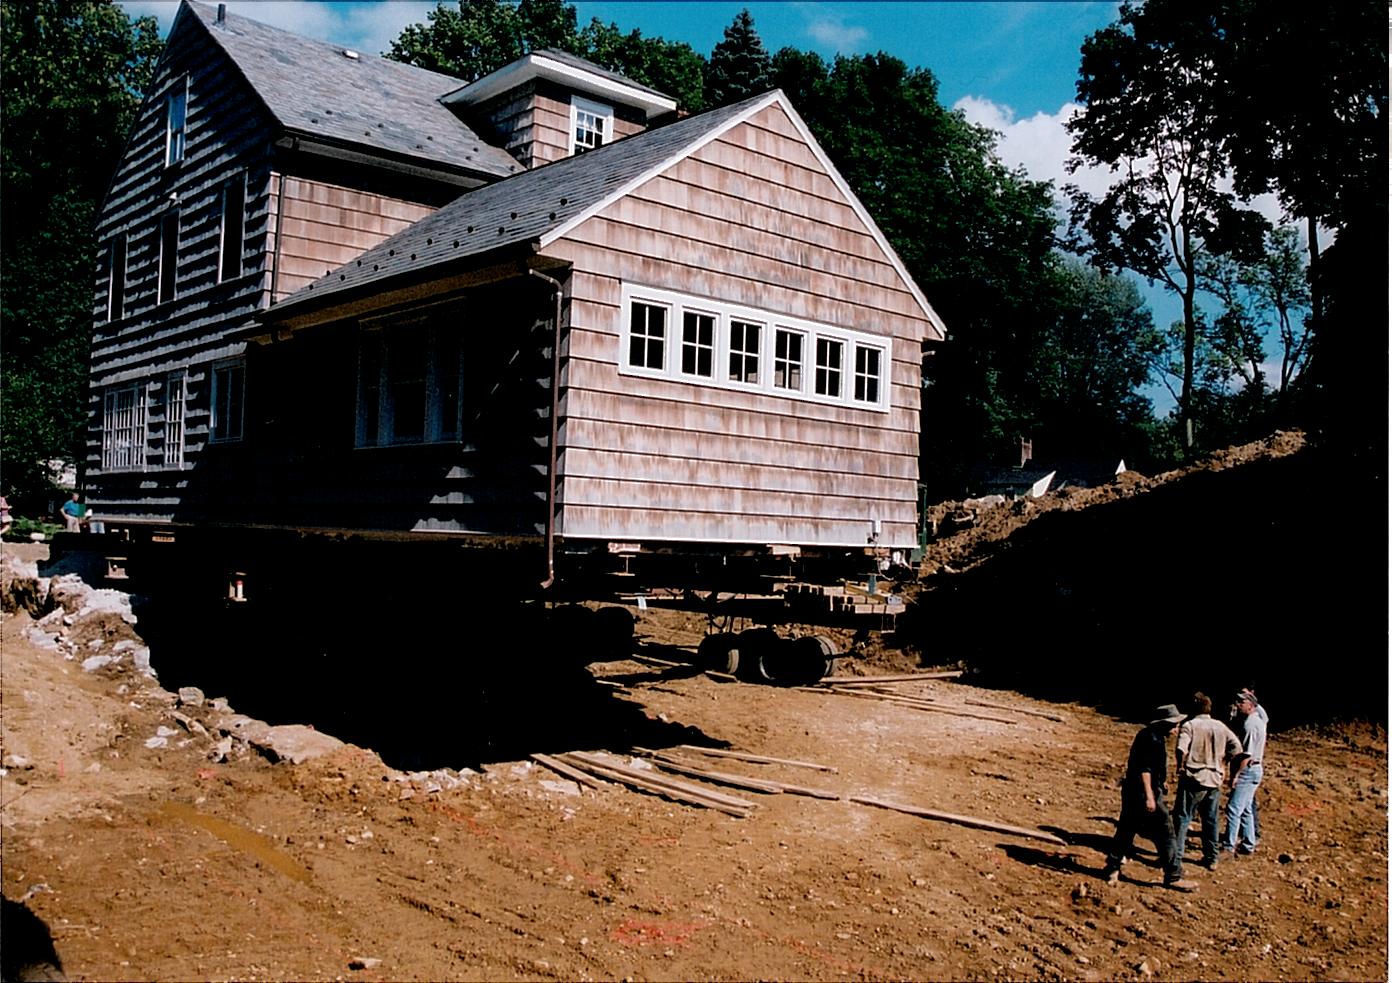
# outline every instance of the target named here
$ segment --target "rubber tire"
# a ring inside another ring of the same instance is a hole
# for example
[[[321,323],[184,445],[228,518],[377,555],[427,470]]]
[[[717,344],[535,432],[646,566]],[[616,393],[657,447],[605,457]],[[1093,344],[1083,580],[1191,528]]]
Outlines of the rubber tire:
[[[706,635],[698,646],[696,662],[703,669],[732,674],[737,674],[739,663],[739,657],[737,636],[733,633],[723,632]]]
[[[737,666],[736,675],[745,681],[766,683],[771,681],[764,669],[764,659],[772,653],[776,652],[783,641],[773,629],[762,627],[749,629],[739,633],[735,650],[737,654]]]

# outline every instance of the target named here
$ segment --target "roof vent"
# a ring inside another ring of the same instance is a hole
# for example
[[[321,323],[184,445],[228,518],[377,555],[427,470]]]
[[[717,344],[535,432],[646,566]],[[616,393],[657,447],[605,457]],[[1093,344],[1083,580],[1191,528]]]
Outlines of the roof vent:
[[[354,50],[345,48],[342,51],[343,56],[351,60],[357,60],[361,57],[358,52]]]
[[[225,23],[226,15],[226,3],[219,3],[217,9],[216,18],[216,22],[220,24]]]

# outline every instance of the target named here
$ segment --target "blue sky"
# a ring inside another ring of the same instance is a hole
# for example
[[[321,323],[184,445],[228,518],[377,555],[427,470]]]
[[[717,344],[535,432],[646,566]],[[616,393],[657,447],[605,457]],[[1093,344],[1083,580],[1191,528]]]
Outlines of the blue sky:
[[[998,154],[1007,165],[1024,167],[1032,178],[1054,181],[1056,188],[1073,181],[1098,194],[1107,184],[1105,173],[1065,174],[1070,141],[1063,125],[1073,110],[1080,47],[1086,36],[1117,19],[1118,2],[751,2],[641,2],[637,0],[580,0],[575,4],[582,26],[593,17],[650,35],[687,43],[707,56],[738,12],[747,6],[766,47],[772,52],[786,46],[815,51],[827,57],[886,51],[912,66],[929,68],[940,82],[940,101],[999,133]],[[435,0],[357,0],[353,2],[292,2],[288,0],[226,0],[230,11],[309,36],[371,52],[383,52],[406,25],[425,21]],[[1181,316],[1179,300],[1159,287],[1141,286],[1158,324],[1167,324]],[[153,14],[167,31],[177,6],[175,0],[125,0],[122,4],[131,14]],[[1146,390],[1160,410],[1166,410],[1174,403],[1159,386]],[[1260,209],[1274,221],[1276,209],[1269,201]]]

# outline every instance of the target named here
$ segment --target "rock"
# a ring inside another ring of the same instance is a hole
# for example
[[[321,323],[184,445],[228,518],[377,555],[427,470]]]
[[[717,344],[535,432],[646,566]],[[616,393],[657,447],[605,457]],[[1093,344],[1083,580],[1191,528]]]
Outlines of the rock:
[[[218,720],[215,724],[216,729],[220,732],[248,742],[261,739],[270,731],[270,726],[263,721],[257,720],[242,714],[233,714]]]
[[[155,736],[148,739],[144,742],[144,746],[148,749],[166,747],[168,743],[167,738],[163,736]]]
[[[1288,853],[1283,853],[1278,854],[1277,861],[1281,864],[1289,864],[1293,862],[1295,858]]]
[[[150,662],[150,651],[148,647],[141,646],[134,650],[132,657],[134,668],[139,672],[149,677],[153,678],[157,675]]]
[[[178,731],[172,728],[163,725],[159,725],[156,732],[157,736],[168,738],[168,737],[177,736]]]
[[[65,614],[75,614],[83,608],[88,597],[93,591],[78,574],[64,574],[50,578],[49,584],[49,595],[52,605],[62,608]]]
[[[88,672],[92,672],[116,661],[111,655],[100,654],[89,657],[81,663],[84,671]]]
[[[303,725],[281,725],[269,728],[254,737],[247,737],[248,742],[257,750],[274,762],[285,761],[291,764],[299,764],[328,754],[343,746],[342,741]]]
[[[547,780],[542,780],[539,784],[546,790],[559,794],[570,796],[579,796],[581,791],[577,783],[569,781]]]
[[[377,957],[367,957],[357,956],[350,959],[348,964],[349,970],[368,970],[376,968],[381,964],[382,960]]]
[[[228,699],[224,697],[218,697],[207,701],[207,705],[216,712],[227,712],[231,709]]]
[[[31,761],[25,756],[11,753],[4,756],[2,764],[6,769],[29,770],[34,767]]]
[[[203,705],[205,701],[204,693],[198,687],[179,687],[178,694],[179,705],[198,707]]]
[[[191,733],[200,736],[207,736],[207,731],[200,722],[176,711],[172,713],[173,719]]]
[[[1073,887],[1072,892],[1072,898],[1075,900],[1081,900],[1086,898],[1089,893],[1087,885],[1080,882]]]
[[[0,609],[6,612],[26,611],[31,617],[38,618],[47,613],[49,605],[49,590],[48,581],[39,577],[36,562],[26,562],[9,553],[4,553],[0,558]]]
[[[233,747],[233,739],[230,737],[223,737],[208,751],[208,758],[216,763],[220,763],[225,762]]]
[[[75,613],[76,620],[84,620],[91,617],[107,614],[117,615],[128,624],[135,624],[137,620],[131,609],[129,593],[110,589],[88,589],[80,607]]]

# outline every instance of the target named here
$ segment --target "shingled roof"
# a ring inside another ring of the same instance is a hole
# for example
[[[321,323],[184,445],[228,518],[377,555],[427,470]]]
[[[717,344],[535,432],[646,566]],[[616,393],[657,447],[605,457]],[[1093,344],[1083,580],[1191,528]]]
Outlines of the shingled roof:
[[[777,90],[619,140],[598,149],[566,158],[469,192],[368,251],[355,260],[304,287],[276,305],[264,316],[267,320],[317,304],[374,288],[387,281],[414,282],[439,274],[438,266],[467,264],[469,259],[506,247],[543,240],[583,218],[629,186],[658,171],[784,95]]]
[[[465,84],[460,79],[296,35],[228,12],[220,22],[213,7],[185,0],[184,4],[231,59],[285,130],[421,162],[428,167],[471,172],[491,180],[519,172],[522,168],[506,151],[488,144],[438,100]]]

